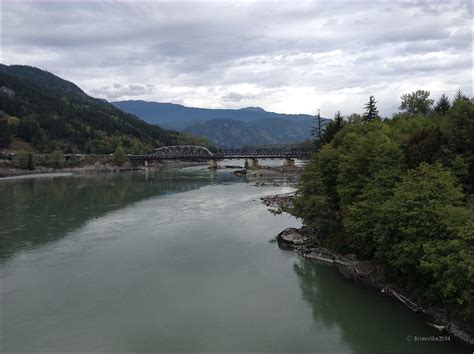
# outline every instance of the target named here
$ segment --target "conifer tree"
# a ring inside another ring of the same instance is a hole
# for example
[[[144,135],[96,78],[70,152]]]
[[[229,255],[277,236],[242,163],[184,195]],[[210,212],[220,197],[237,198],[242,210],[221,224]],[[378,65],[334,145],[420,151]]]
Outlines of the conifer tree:
[[[438,113],[443,114],[447,112],[451,106],[449,99],[445,94],[446,93],[443,93],[436,103],[435,110]]]
[[[368,123],[377,119],[380,119],[379,113],[376,105],[377,101],[375,101],[375,98],[372,94],[369,98],[369,102],[365,105],[365,112],[363,115],[363,122]]]
[[[322,138],[324,143],[330,143],[339,130],[341,130],[345,123],[345,122],[342,115],[340,111],[337,111],[335,115],[333,120],[325,127],[324,133]]]
[[[321,146],[322,138],[322,125],[320,113],[320,112],[319,108],[316,117],[316,124],[313,128],[312,134],[314,138],[315,137],[317,147],[319,147]]]

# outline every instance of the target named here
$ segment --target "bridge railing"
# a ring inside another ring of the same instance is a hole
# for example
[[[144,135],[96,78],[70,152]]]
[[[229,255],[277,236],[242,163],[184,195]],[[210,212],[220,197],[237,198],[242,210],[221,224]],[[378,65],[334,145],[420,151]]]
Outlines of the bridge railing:
[[[266,159],[280,158],[305,159],[310,158],[314,150],[308,149],[284,149],[280,148],[242,149],[222,149],[212,152],[205,148],[201,147],[186,146],[182,147],[178,146],[171,146],[158,149],[153,153],[149,155],[129,155],[129,158],[133,160],[184,160],[201,161],[213,159],[237,159],[268,158]]]

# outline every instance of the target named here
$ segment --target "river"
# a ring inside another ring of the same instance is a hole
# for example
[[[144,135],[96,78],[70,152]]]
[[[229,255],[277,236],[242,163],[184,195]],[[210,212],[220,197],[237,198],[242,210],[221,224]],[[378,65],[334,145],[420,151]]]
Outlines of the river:
[[[415,342],[415,337],[440,335],[420,318],[392,300],[346,280],[333,268],[302,259],[293,252],[281,250],[269,240],[286,227],[297,227],[301,222],[286,214],[273,216],[259,200],[261,196],[292,191],[292,187],[268,181],[269,186],[261,187],[234,175],[228,170],[212,171],[199,167],[171,168],[154,172],[80,176],[0,181],[0,342],[2,351],[99,351],[103,352],[162,351],[184,352],[189,351],[264,351],[376,353],[385,352],[463,352],[467,347],[455,341],[435,342]]]

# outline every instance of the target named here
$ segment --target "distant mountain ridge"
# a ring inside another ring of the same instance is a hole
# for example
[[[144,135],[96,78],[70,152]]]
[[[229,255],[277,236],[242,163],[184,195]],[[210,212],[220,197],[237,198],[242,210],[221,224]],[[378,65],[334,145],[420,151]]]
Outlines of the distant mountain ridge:
[[[244,146],[273,145],[293,143],[303,141],[310,138],[313,124],[313,120],[307,120],[299,122],[291,122],[277,118],[266,118],[251,122],[245,122],[232,119],[215,119],[186,128],[185,131],[199,136],[205,137],[218,146],[228,148],[238,148]]]
[[[208,139],[218,146],[227,147],[239,147],[247,145],[285,144],[303,141],[310,138],[312,129],[315,124],[315,117],[307,114],[285,114],[269,112],[259,107],[247,107],[240,109],[211,109],[187,107],[179,104],[141,101],[118,101],[111,104],[125,111],[133,114],[152,124],[157,124],[167,128],[188,132]],[[330,120],[323,118],[323,126]]]

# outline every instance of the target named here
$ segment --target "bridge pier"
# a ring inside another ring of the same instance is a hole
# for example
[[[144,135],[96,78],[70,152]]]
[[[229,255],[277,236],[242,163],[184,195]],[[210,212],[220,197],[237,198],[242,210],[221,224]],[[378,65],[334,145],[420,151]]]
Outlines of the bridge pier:
[[[258,165],[258,160],[256,158],[252,158],[251,161],[251,165],[249,166],[253,169],[257,169],[260,168],[259,163]]]
[[[291,158],[286,158],[283,164],[283,166],[288,167],[295,167],[295,160]]]
[[[148,166],[148,160],[145,160],[144,163],[144,167],[147,168]]]
[[[209,168],[213,169],[217,169],[218,166],[217,161],[216,159],[210,159],[209,162]]]

